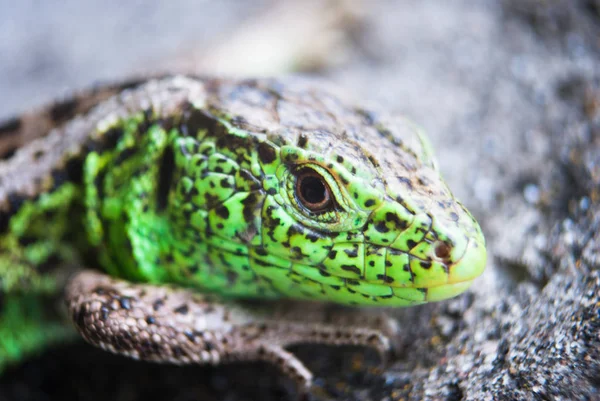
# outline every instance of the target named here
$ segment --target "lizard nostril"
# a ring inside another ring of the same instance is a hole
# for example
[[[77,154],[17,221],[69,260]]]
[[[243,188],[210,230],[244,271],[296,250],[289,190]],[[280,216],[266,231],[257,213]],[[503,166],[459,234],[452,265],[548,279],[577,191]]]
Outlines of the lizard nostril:
[[[448,259],[450,256],[451,249],[449,245],[447,243],[440,241],[438,241],[435,246],[435,255],[437,258],[444,259]]]

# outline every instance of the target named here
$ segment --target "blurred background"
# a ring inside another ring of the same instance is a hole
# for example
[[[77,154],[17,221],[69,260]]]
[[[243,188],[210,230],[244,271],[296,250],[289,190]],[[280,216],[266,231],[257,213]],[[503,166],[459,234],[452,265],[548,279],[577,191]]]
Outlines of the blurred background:
[[[414,325],[410,345],[399,362],[373,382],[361,382],[359,387],[369,391],[351,396],[360,399],[381,399],[393,395],[419,398],[426,392],[435,399],[470,399],[491,379],[484,375],[453,383],[465,362],[451,359],[445,373],[430,374],[450,345],[472,355],[468,363],[485,360],[497,350],[485,346],[481,335],[502,326],[509,344],[512,336],[492,311],[509,294],[531,291],[562,292],[545,286],[558,274],[568,273],[572,267],[549,263],[547,252],[562,221],[581,213],[581,199],[587,199],[587,211],[598,199],[600,176],[596,164],[600,150],[600,0],[525,0],[281,1],[267,0],[245,1],[160,0],[134,1],[78,1],[0,0],[0,120],[97,82],[168,71],[241,76],[309,74],[326,78],[347,90],[359,102],[375,102],[422,125],[431,137],[441,170],[450,187],[480,221],[489,244],[489,268],[469,295],[442,306],[432,305],[397,312],[399,319]],[[105,356],[80,345],[78,356],[55,350],[0,381],[0,399],[104,399],[141,399],[141,387],[149,398],[188,400],[202,394],[211,399],[244,399],[248,387],[263,399],[285,398],[285,392],[272,392],[274,382],[254,370],[159,370]],[[530,322],[519,313],[538,296],[513,300],[518,307],[511,324],[516,333]],[[341,361],[326,353],[330,360],[321,360],[307,351],[325,377]],[[231,372],[250,375],[243,385],[231,380]],[[428,339],[437,334],[442,338],[434,351]],[[586,381],[568,384],[577,385],[595,391]],[[70,380],[54,370],[59,367],[69,374]],[[241,386],[242,394],[232,392],[234,386]],[[66,389],[75,384],[79,390],[75,393]],[[472,314],[464,313],[467,301]],[[95,367],[81,368],[94,361]]]

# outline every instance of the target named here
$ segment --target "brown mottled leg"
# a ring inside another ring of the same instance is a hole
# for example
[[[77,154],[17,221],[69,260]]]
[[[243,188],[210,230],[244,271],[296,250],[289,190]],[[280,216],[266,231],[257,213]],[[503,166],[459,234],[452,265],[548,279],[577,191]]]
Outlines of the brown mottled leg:
[[[312,373],[293,355],[284,349],[288,346],[300,343],[320,343],[336,345],[360,345],[376,349],[384,359],[391,349],[389,338],[384,333],[394,334],[396,328],[376,312],[347,309],[336,311],[323,304],[300,302],[253,303],[227,302],[213,296],[198,294],[190,290],[143,284],[133,284],[91,271],[84,271],[73,277],[66,289],[66,302],[76,327],[87,341],[106,350],[141,360],[181,364],[218,364],[222,362],[245,360],[260,360],[274,363],[281,371],[295,380],[303,390],[311,387]]]

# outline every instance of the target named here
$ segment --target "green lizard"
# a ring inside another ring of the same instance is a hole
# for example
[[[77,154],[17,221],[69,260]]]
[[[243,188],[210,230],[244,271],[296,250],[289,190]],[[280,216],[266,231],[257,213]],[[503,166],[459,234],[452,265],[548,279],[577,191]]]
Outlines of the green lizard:
[[[312,375],[285,347],[300,342],[367,345],[387,353],[394,330],[392,322],[371,310],[353,308],[332,312],[330,302],[349,305],[407,306],[445,299],[463,292],[484,269],[486,256],[484,238],[476,221],[451,193],[437,172],[426,137],[410,122],[356,107],[311,81],[300,79],[238,81],[175,76],[98,88],[5,123],[0,128],[0,368],[37,350],[74,334],[65,321],[64,302],[76,327],[86,340],[107,350],[145,360],[179,363],[217,363],[239,359],[271,361],[304,386],[310,386]],[[293,299],[255,303],[248,299]]]

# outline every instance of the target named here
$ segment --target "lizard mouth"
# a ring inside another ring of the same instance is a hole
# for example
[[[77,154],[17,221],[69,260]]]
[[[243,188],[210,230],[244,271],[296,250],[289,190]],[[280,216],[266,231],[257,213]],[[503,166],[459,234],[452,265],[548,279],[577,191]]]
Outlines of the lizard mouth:
[[[480,276],[484,270],[486,263],[486,250],[482,242],[475,240],[470,240],[463,251],[459,250],[451,250],[462,253],[459,257],[455,259],[456,255],[452,255],[452,262],[447,265],[445,272],[439,271],[432,276],[427,277],[427,273],[435,273],[432,271],[414,270],[413,282],[393,282],[384,284],[379,282],[361,282],[356,292],[375,294],[387,294],[377,298],[377,304],[395,306],[410,305],[445,300],[456,296],[467,290],[476,278]]]

